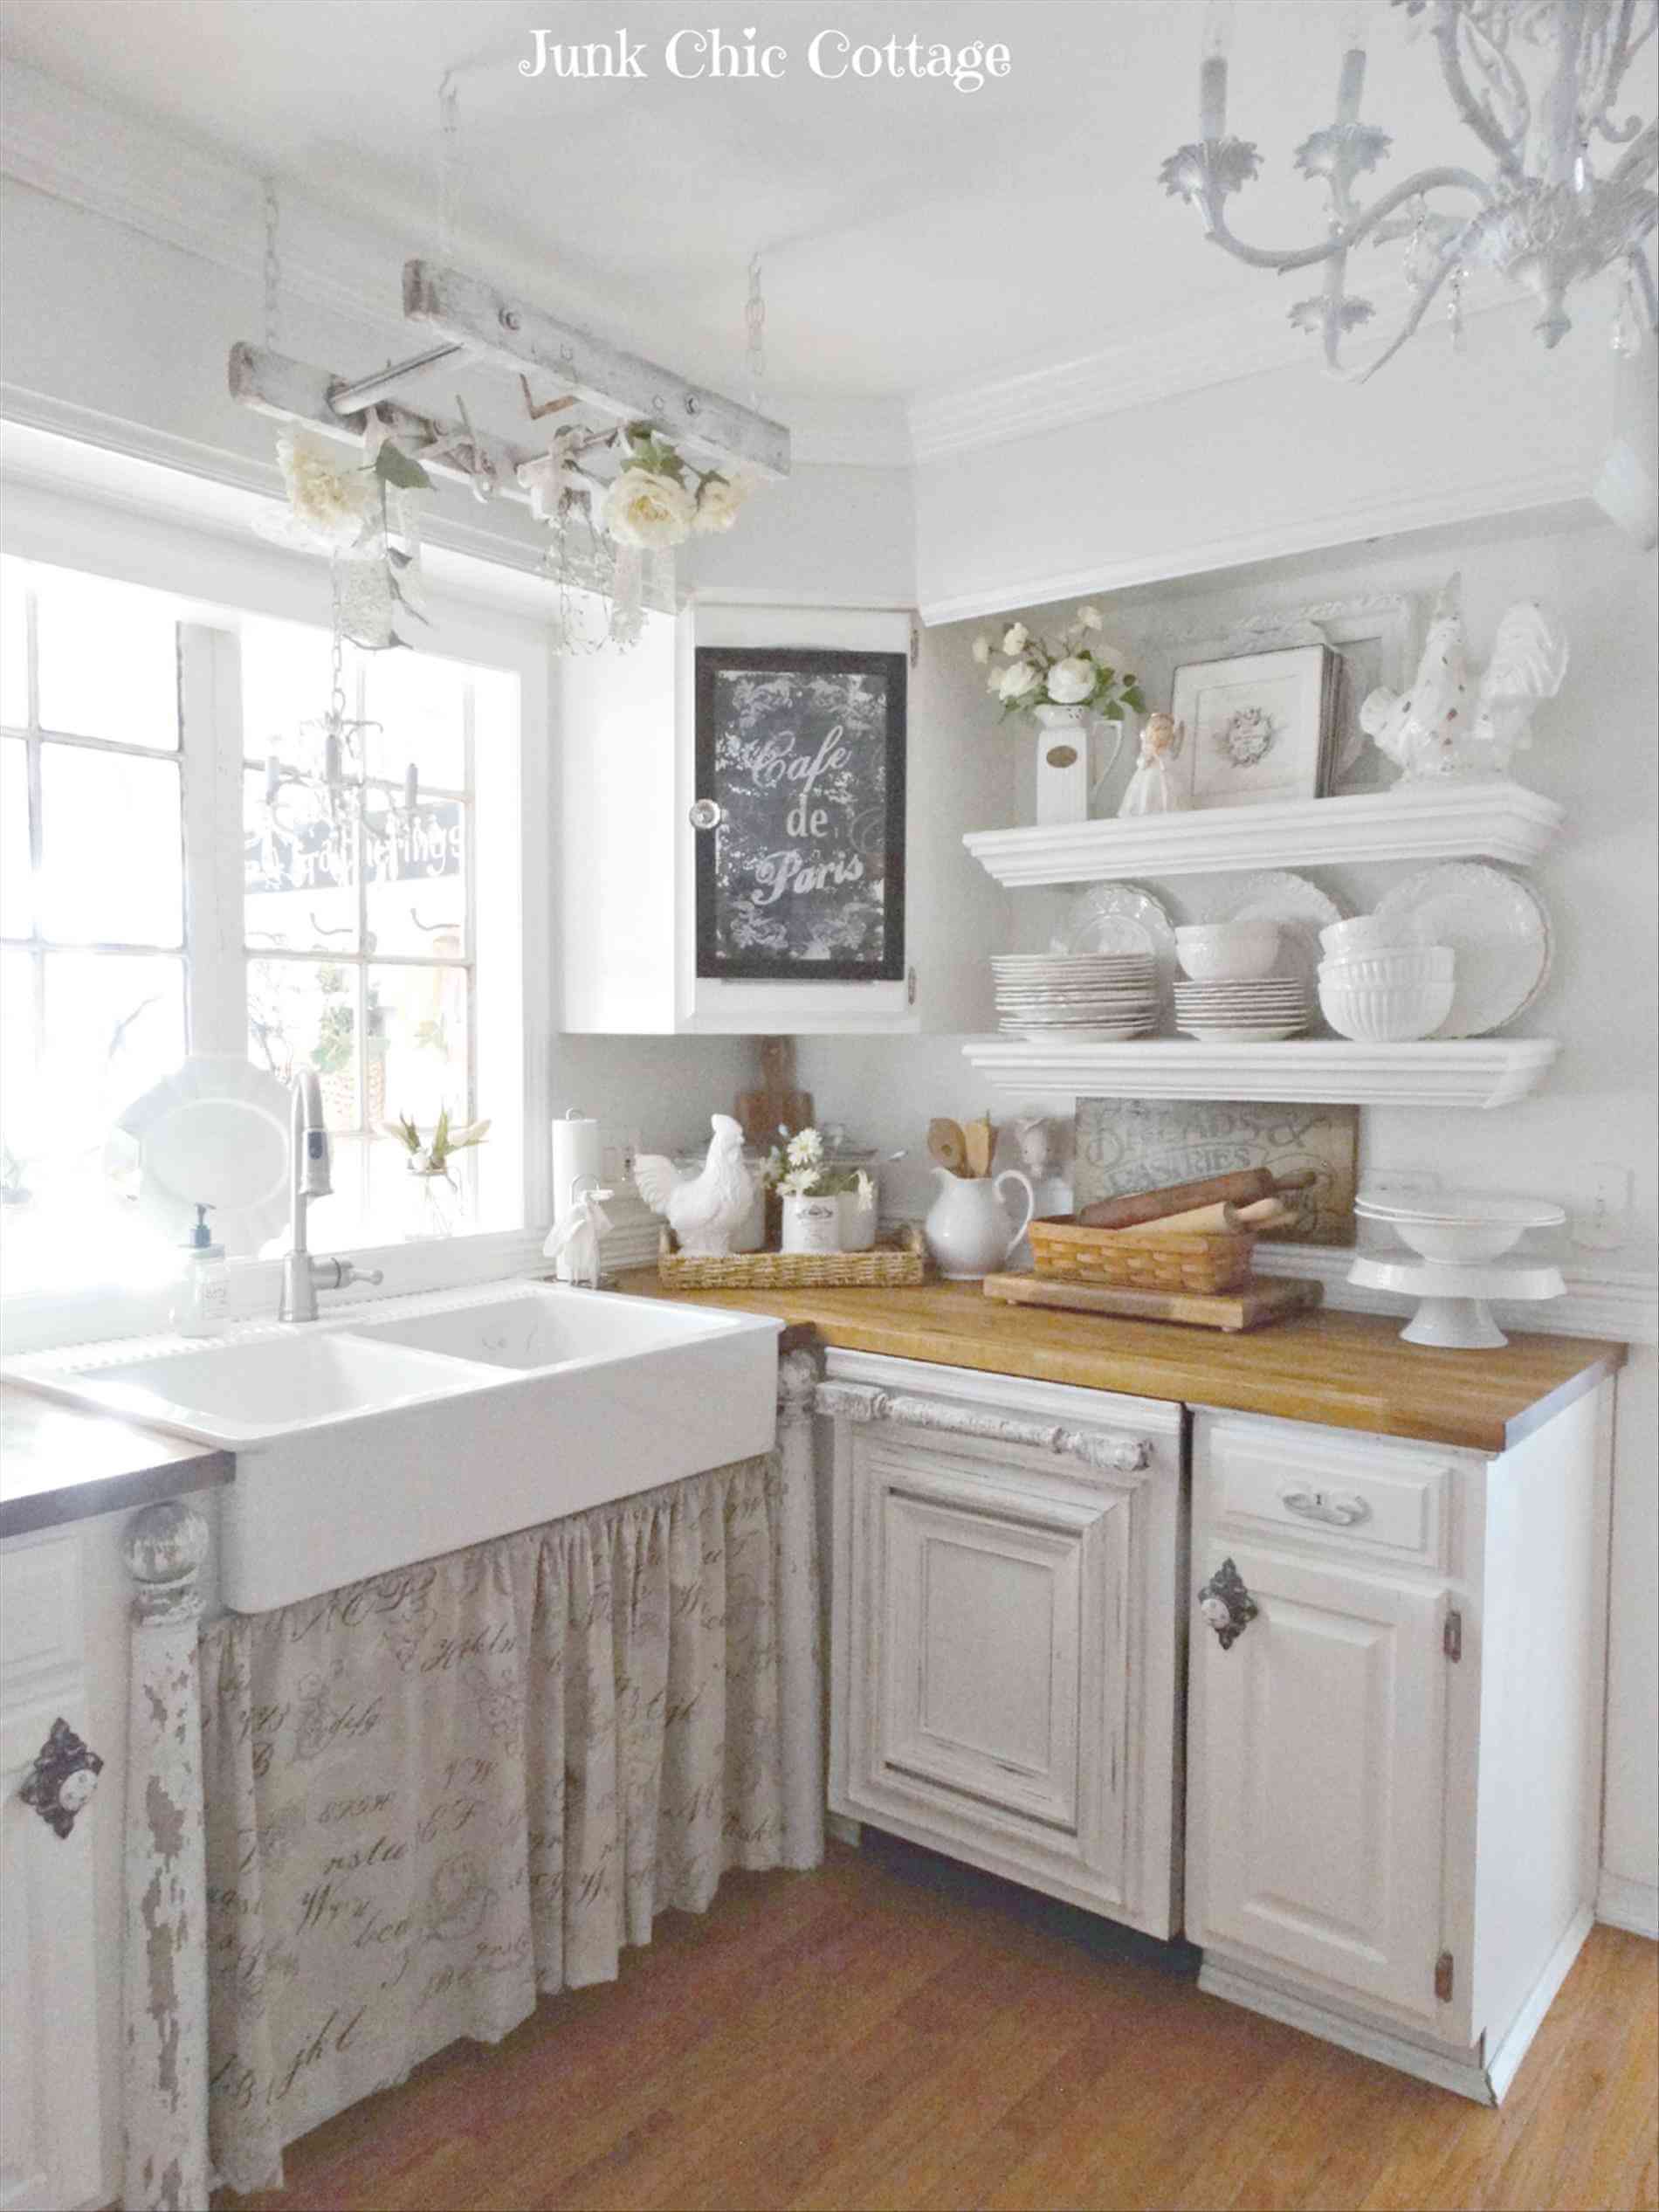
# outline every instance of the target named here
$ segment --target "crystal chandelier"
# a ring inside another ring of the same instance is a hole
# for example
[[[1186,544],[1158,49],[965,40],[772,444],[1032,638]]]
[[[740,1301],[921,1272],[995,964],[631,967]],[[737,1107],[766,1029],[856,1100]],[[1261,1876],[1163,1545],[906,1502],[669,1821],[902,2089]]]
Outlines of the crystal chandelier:
[[[1225,131],[1231,0],[1212,0],[1201,66],[1201,138],[1173,153],[1159,172],[1168,191],[1196,206],[1208,237],[1246,265],[1283,272],[1323,265],[1323,288],[1291,307],[1292,324],[1320,336],[1327,365],[1339,369],[1344,337],[1373,318],[1373,302],[1347,290],[1348,257],[1358,245],[1406,239],[1405,275],[1412,294],[1401,327],[1360,380],[1389,361],[1419,327],[1435,298],[1447,286],[1454,335],[1461,330],[1463,285],[1469,272],[1490,267],[1534,296],[1542,310],[1535,330],[1551,348],[1573,327],[1565,300],[1572,286],[1622,263],[1625,285],[1614,343],[1632,350],[1659,320],[1655,281],[1644,249],[1659,212],[1653,183],[1659,160],[1659,126],[1619,107],[1621,84],[1635,57],[1654,36],[1659,0],[1392,0],[1432,34],[1441,73],[1456,111],[1485,150],[1490,175],[1453,165],[1423,169],[1365,205],[1354,188],[1388,153],[1390,134],[1359,118],[1367,58],[1357,31],[1344,42],[1334,121],[1304,139],[1294,156],[1298,171],[1325,187],[1325,236],[1308,246],[1278,252],[1245,244],[1229,227],[1225,201],[1260,171],[1257,147]]]

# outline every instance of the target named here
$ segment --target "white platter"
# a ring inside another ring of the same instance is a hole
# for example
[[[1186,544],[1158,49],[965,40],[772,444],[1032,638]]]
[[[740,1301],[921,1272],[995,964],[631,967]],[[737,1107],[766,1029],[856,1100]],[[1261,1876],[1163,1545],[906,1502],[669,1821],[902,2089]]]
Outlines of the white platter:
[[[1518,1016],[1540,993],[1551,970],[1551,934],[1548,912],[1539,894],[1523,880],[1486,863],[1466,862],[1430,868],[1393,887],[1373,909],[1379,918],[1401,923],[1414,943],[1448,945],[1456,956],[1453,1007],[1434,1035],[1443,1039],[1486,1035]]]
[[[1284,1023],[1265,1025],[1178,1023],[1184,1034],[1201,1043],[1248,1044],[1280,1042],[1297,1036],[1307,1027],[1305,1017]]]
[[[106,1154],[113,1168],[138,1170],[138,1208],[171,1243],[185,1242],[201,1202],[210,1206],[210,1233],[232,1256],[254,1254],[281,1229],[288,1211],[289,1095],[280,1080],[238,1056],[194,1055],[127,1107],[119,1119]]]
[[[1306,985],[1311,997],[1316,996],[1317,971],[1321,954],[1319,930],[1346,917],[1338,903],[1306,878],[1289,871],[1271,871],[1249,877],[1241,886],[1226,920],[1268,920],[1278,924],[1281,934],[1279,953],[1270,974],[1274,978],[1293,978]]]
[[[1043,1026],[1002,1024],[1003,1033],[1040,1043],[1057,1037],[1063,1037],[1069,1042],[1124,1042],[1144,1037],[1151,1025],[1149,1021],[1126,1024],[1105,1026],[1057,1024]]]

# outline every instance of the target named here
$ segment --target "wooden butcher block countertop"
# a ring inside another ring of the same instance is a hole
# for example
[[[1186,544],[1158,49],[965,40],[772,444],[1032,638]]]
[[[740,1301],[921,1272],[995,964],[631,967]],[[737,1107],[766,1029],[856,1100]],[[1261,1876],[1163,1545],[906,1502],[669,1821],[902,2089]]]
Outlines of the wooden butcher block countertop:
[[[1500,1350],[1443,1351],[1402,1343],[1400,1317],[1318,1309],[1238,1337],[1190,1327],[1007,1306],[988,1299],[976,1284],[933,1283],[916,1288],[666,1292],[651,1269],[622,1275],[619,1290],[760,1313],[807,1327],[823,1346],[1413,1438],[1501,1453],[1625,1363],[1625,1347],[1600,1340],[1539,1333],[1516,1335]]]

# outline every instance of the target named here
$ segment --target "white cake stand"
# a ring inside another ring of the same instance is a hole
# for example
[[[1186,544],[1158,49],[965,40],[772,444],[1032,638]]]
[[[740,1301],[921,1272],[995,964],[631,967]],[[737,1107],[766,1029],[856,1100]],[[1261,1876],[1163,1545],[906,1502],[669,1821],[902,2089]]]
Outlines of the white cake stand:
[[[1354,1285],[1415,1296],[1420,1301],[1412,1319],[1400,1333],[1405,1341],[1445,1348],[1496,1348],[1509,1340],[1492,1319],[1488,1300],[1539,1301],[1562,1294],[1566,1286],[1559,1266],[1526,1260],[1501,1258],[1470,1265],[1360,1254],[1353,1260],[1348,1280]]]

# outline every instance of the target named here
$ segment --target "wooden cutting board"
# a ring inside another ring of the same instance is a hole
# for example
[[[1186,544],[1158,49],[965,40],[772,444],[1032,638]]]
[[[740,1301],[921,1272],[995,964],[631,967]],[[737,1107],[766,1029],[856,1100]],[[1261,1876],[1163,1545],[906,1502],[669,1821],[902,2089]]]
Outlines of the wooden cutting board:
[[[1321,1304],[1325,1286],[1318,1279],[1251,1277],[1238,1289],[1226,1293],[1208,1294],[1142,1291],[1066,1282],[1022,1272],[988,1275],[982,1286],[987,1296],[1009,1304],[1053,1307],[1115,1316],[1184,1323],[1237,1333],[1258,1327]]]

